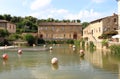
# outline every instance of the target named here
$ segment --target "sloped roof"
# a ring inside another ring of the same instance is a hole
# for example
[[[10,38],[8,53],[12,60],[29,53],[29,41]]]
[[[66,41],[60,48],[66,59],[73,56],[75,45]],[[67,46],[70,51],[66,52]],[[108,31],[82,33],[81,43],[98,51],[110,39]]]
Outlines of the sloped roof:
[[[50,25],[48,26],[53,25],[65,25],[63,26],[67,25],[71,25],[75,26],[73,25],[79,26],[83,24],[79,23],[66,23],[62,22],[62,23],[50,22],[43,22],[38,24],[41,26],[46,26]]]
[[[0,20],[0,22],[4,22],[7,23],[9,21],[4,20]]]
[[[107,18],[115,16],[119,16],[118,15],[114,13],[112,16],[109,16],[98,19],[90,22],[91,23],[99,22],[104,19]]]

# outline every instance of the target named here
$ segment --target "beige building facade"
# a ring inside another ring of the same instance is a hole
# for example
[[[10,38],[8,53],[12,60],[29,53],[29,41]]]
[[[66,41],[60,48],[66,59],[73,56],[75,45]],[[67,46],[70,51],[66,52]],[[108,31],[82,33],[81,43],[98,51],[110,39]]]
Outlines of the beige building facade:
[[[87,36],[88,40],[89,41],[93,41],[93,42],[97,41],[95,42],[100,41],[101,41],[98,37],[102,35],[103,33],[108,31],[117,30],[118,28],[118,15],[114,14],[111,16],[106,17],[99,19],[95,20],[89,23],[89,24],[83,31],[83,38],[86,38]]]
[[[45,23],[40,23],[38,29],[38,36],[39,38],[48,39],[78,39],[82,38],[82,27],[81,23],[66,23],[62,22],[58,23],[52,22],[43,22]]]
[[[16,33],[16,25],[5,20],[0,20],[0,29],[4,29],[8,31],[10,33]]]

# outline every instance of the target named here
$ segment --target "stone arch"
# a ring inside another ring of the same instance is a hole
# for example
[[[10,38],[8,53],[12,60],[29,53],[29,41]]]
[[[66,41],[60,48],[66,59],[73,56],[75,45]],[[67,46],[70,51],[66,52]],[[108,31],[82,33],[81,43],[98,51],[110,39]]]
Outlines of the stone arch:
[[[40,38],[43,38],[43,34],[40,34]]]
[[[78,33],[74,32],[73,37],[73,39],[77,39],[77,34]]]

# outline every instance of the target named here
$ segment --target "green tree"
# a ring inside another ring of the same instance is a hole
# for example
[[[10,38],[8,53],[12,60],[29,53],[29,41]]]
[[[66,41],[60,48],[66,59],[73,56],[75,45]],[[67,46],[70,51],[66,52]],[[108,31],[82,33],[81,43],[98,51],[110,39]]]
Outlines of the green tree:
[[[6,30],[0,29],[0,37],[5,37],[9,35],[8,31]]]
[[[23,21],[23,19],[24,18],[20,17],[13,16],[11,20],[11,22],[15,23],[19,23]]]
[[[47,22],[54,22],[54,19],[53,18],[49,18],[48,17]]]
[[[26,34],[24,37],[24,38],[28,43],[31,47],[34,43],[35,45],[35,37],[34,36],[30,34]]]
[[[5,14],[3,15],[5,20],[10,21],[11,21],[12,18],[10,14]]]
[[[87,27],[89,24],[88,22],[84,22],[83,21],[82,26],[83,29]]]
[[[5,16],[0,15],[0,19],[2,19],[3,21],[4,17]]]
[[[22,38],[20,34],[13,34],[9,35],[8,39],[11,40],[16,40],[20,38]]]
[[[82,22],[78,19],[77,18],[77,23],[78,23]]]
[[[37,18],[31,16],[27,16],[26,18],[25,16],[25,19],[33,23],[36,23],[37,22]]]

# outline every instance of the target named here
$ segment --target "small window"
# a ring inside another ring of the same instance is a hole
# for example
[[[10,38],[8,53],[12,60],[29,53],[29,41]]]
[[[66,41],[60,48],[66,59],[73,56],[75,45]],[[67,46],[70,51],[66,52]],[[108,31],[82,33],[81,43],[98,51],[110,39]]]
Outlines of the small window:
[[[44,28],[40,27],[40,31],[41,30]]]
[[[55,29],[54,25],[52,28],[53,32]]]
[[[11,25],[9,27],[11,30]]]
[[[62,27],[63,31],[64,31],[64,29],[66,28]]]
[[[117,22],[116,19],[117,18],[114,18],[114,22]]]
[[[46,26],[46,31],[48,29]]]
[[[48,38],[48,34],[46,34],[46,38]]]
[[[101,32],[101,28],[99,26],[99,32]]]
[[[114,30],[117,30],[115,27]]]
[[[65,39],[65,35],[64,33],[64,37]]]
[[[69,36],[71,39],[71,34]]]

